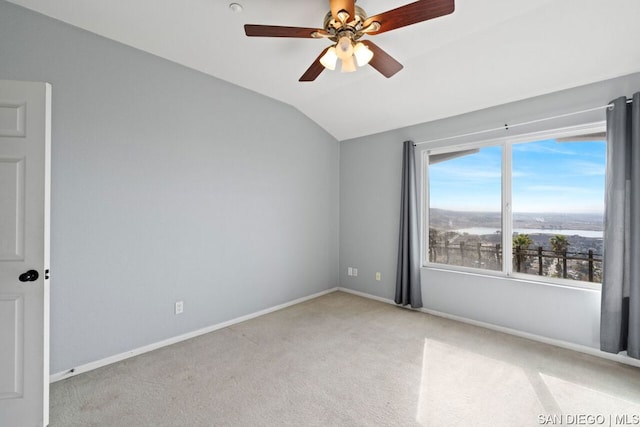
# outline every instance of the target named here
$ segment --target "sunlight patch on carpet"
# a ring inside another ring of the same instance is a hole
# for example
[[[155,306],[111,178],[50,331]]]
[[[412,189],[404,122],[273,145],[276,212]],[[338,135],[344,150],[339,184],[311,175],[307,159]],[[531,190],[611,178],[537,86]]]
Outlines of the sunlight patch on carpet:
[[[422,376],[416,420],[422,425],[427,426],[445,425],[450,426],[461,425],[473,419],[475,426],[523,426],[537,424],[538,414],[545,413],[545,406],[539,397],[527,374],[522,368],[506,362],[490,358],[434,340],[425,340]]]

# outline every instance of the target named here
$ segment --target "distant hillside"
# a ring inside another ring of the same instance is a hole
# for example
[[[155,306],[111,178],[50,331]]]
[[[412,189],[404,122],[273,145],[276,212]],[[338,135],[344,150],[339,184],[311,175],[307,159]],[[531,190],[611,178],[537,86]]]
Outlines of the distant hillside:
[[[541,213],[513,213],[514,220],[513,228],[532,228],[544,230],[565,229],[599,231],[603,230],[603,214]],[[501,212],[473,212],[436,209],[430,209],[430,227],[440,229],[451,230],[479,227],[501,228]]]
[[[490,227],[501,228],[501,212],[472,212],[435,209],[431,208],[429,212],[430,218],[430,227],[434,228],[451,230],[474,227]]]

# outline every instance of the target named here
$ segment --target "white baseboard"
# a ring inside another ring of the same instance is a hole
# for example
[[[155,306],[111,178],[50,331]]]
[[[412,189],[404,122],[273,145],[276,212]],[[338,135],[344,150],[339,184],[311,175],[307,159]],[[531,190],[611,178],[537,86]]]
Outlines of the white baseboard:
[[[393,305],[397,305],[393,300],[381,297],[347,288],[341,287],[336,287],[337,290],[352,294],[366,298],[382,302]]]
[[[75,367],[71,369],[55,373],[50,376],[51,383],[83,373],[145,353],[236,324],[248,320],[337,291],[341,291],[385,303],[397,306],[393,300],[342,287],[335,287],[304,297],[233,319],[138,348],[102,359]],[[419,311],[436,316],[516,336],[602,358],[633,366],[640,367],[640,360],[628,357],[625,353],[613,354],[603,352],[597,349],[550,338],[488,323],[474,320],[438,311],[421,308]]]
[[[504,333],[570,350],[637,367],[640,367],[640,360],[626,356],[626,352],[615,354],[604,352],[598,349],[586,346],[550,338],[501,326],[479,321],[424,308],[420,308],[419,311],[436,316]],[[337,290],[397,306],[397,304],[392,300],[338,286]],[[409,307],[401,307],[403,308],[412,309]]]
[[[211,332],[245,321],[295,305],[330,293],[339,289],[337,288],[332,288],[304,297],[246,315],[207,327],[144,346],[132,350],[78,366],[71,369],[55,373],[50,376],[50,383],[65,379],[86,372],[114,363],[145,353],[189,339]]]

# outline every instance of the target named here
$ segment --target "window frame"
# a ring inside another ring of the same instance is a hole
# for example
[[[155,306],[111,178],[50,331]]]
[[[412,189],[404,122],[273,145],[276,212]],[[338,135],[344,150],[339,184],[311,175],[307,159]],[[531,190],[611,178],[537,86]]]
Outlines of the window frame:
[[[513,165],[512,148],[514,144],[540,141],[546,139],[567,137],[606,131],[606,121],[599,121],[576,126],[553,128],[517,135],[500,137],[465,143],[433,147],[426,146],[420,148],[421,153],[420,178],[421,190],[420,194],[421,220],[420,234],[421,244],[421,267],[427,269],[433,269],[474,274],[500,278],[507,278],[539,283],[544,285],[561,286],[594,290],[601,290],[601,284],[569,279],[541,276],[513,271],[513,252],[503,250],[502,261],[502,270],[486,270],[477,268],[429,262],[429,240],[424,231],[429,229],[429,208],[430,204],[429,191],[429,156],[446,154],[464,150],[477,149],[493,146],[502,146],[501,194],[502,234],[502,248],[512,248],[513,218],[511,209],[512,197],[512,169]],[[603,233],[603,240],[607,238]]]

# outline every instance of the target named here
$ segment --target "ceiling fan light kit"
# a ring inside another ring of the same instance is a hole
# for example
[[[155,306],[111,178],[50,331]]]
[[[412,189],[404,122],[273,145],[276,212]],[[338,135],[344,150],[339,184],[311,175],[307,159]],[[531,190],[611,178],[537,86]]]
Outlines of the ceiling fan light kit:
[[[340,71],[344,73],[355,72],[356,70],[356,65],[353,56],[351,56],[341,60],[341,69]]]
[[[400,63],[371,41],[359,41],[364,35],[371,36],[452,13],[455,9],[454,0],[420,0],[368,18],[363,9],[355,5],[355,0],[329,0],[330,10],[324,18],[324,29],[246,24],[245,29],[246,36],[269,37],[317,38],[326,38],[335,43],[323,51],[298,81],[314,81],[324,69],[335,70],[339,58],[341,65],[341,72],[354,72],[358,68],[368,64],[388,78],[394,75],[404,67]]]
[[[319,60],[322,65],[327,69],[331,70],[335,70],[337,63],[338,57],[336,52],[336,48],[332,46],[326,52]]]
[[[373,57],[373,52],[361,42],[356,43],[354,47],[351,41],[347,39],[348,47],[345,47],[342,42],[338,42],[337,47],[332,45],[320,59],[320,63],[327,69],[331,70],[335,70],[338,59],[341,60],[341,72],[351,72],[356,71],[355,65],[362,67],[368,64]]]
[[[373,53],[367,46],[360,42],[358,42],[354,48],[354,54],[358,67],[362,67],[370,62],[373,57]]]
[[[346,60],[351,57],[352,57],[353,53],[353,43],[350,38],[346,36],[342,36],[338,41],[335,47],[336,47],[338,57],[342,60]]]

